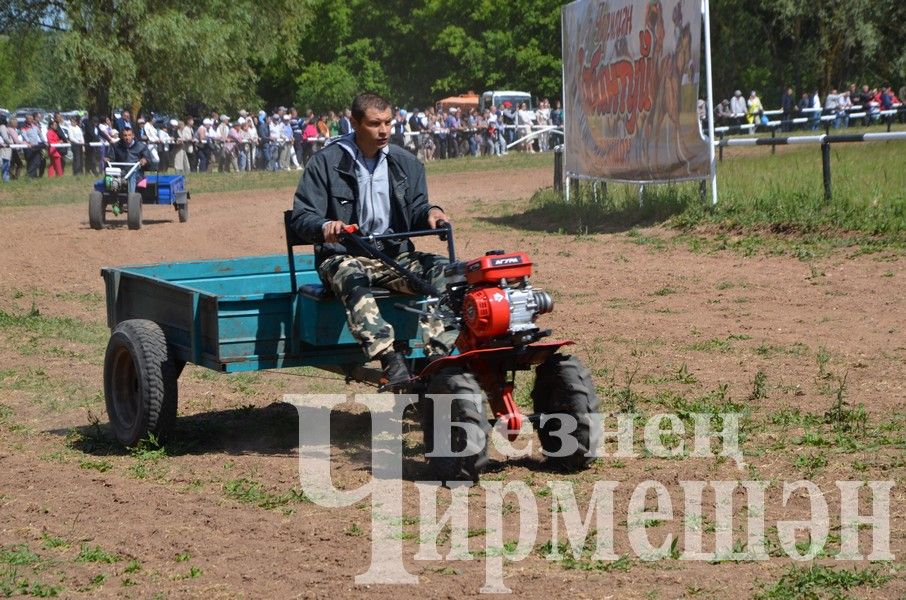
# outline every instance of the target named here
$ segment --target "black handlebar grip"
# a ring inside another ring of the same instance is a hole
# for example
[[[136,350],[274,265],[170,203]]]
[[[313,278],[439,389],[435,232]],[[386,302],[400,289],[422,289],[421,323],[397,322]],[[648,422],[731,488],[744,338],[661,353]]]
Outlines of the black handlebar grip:
[[[442,219],[437,221],[436,226],[437,229],[441,229],[448,230],[451,228],[450,224]],[[440,233],[438,238],[442,241],[447,241],[448,237],[447,233]]]

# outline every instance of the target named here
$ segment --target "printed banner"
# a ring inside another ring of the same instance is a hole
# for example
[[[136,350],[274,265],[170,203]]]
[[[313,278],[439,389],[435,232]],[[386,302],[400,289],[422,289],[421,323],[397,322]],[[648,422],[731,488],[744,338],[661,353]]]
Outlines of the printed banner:
[[[569,174],[632,182],[671,181],[704,178],[710,175],[708,146],[701,133],[697,115],[697,104],[700,72],[701,0],[579,0],[562,7],[562,19],[565,113],[565,170]]]

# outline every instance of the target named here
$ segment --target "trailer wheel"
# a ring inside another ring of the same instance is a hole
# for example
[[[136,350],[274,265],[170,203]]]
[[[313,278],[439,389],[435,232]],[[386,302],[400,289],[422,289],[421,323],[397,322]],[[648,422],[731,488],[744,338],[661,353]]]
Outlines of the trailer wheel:
[[[485,412],[485,397],[482,389],[473,375],[456,368],[441,371],[431,378],[425,394],[421,398],[421,412],[426,455],[434,451],[434,397],[441,395],[451,395],[450,420],[453,425],[448,433],[451,437],[450,448],[456,456],[426,456],[430,475],[445,484],[451,481],[466,481],[477,482],[481,471],[487,465],[487,446],[490,427]]]
[[[142,196],[138,193],[129,193],[127,199],[127,224],[129,229],[132,230],[140,229],[142,224]]]
[[[538,427],[539,440],[549,463],[564,470],[578,470],[588,467],[594,460],[592,453],[597,447],[600,434],[597,417],[598,401],[590,373],[576,356],[554,354],[537,367],[535,384],[531,395],[535,414],[543,415],[566,415],[575,419],[576,429],[571,433],[578,445],[573,452],[559,457],[564,442],[558,435],[563,424],[559,418],[548,419]]]
[[[140,319],[122,321],[114,330],[108,343],[104,362],[104,388],[107,413],[117,439],[126,446],[133,446],[151,434],[162,442],[171,434],[175,424],[178,401],[178,390],[176,364],[169,351],[165,336],[160,327],[152,321]]]
[[[89,194],[89,223],[92,229],[98,230],[102,229],[105,223],[105,206],[102,192],[94,191]]]

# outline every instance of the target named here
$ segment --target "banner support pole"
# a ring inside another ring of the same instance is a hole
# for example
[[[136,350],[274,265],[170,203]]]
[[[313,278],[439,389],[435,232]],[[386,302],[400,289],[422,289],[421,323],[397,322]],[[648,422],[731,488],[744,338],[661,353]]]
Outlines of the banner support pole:
[[[714,142],[715,138],[714,125],[714,106],[712,68],[712,63],[709,9],[709,0],[702,0],[702,10],[704,22],[705,40],[705,53],[708,119],[708,132],[711,190],[711,200],[712,206],[717,204],[718,197],[717,192],[717,178],[715,152]]]

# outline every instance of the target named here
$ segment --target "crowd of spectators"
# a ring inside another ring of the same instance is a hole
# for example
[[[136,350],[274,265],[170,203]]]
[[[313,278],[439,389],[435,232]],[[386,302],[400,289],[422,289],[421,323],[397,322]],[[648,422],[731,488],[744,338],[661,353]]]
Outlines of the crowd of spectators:
[[[854,82],[841,91],[833,87],[823,98],[818,89],[802,91],[797,100],[792,87],[787,87],[780,98],[780,108],[766,111],[756,91],[752,90],[746,99],[740,90],[736,90],[732,98],[723,100],[714,107],[715,123],[719,126],[737,126],[741,125],[764,126],[772,122],[771,116],[776,116],[782,130],[789,131],[796,127],[815,130],[823,123],[828,127],[840,128],[849,126],[851,122],[866,126],[881,121],[882,117],[892,119],[896,110],[900,120],[906,122],[906,113],[900,99],[906,96],[906,85],[901,86],[898,96],[889,84],[872,88],[867,84],[859,87]],[[699,101],[699,119],[705,119],[705,102]]]
[[[68,168],[73,175],[103,173],[110,145],[115,144],[126,128],[132,130],[136,138],[146,143],[152,154],[151,170],[187,172],[264,170],[268,171],[301,170],[313,154],[332,139],[351,132],[350,110],[328,112],[319,116],[309,109],[302,115],[294,108],[279,107],[270,114],[263,110],[253,114],[243,108],[234,117],[214,111],[207,117],[133,117],[127,109],[103,118],[65,117],[59,112],[46,116],[42,112],[26,113],[21,117],[0,115],[0,156],[3,182],[25,175],[32,178],[61,176]],[[558,100],[552,108],[547,99],[542,99],[535,110],[505,102],[485,109],[395,109],[391,141],[408,149],[425,161],[465,156],[502,155],[513,149],[529,152],[546,152],[563,139],[553,128],[562,128],[563,113]]]

